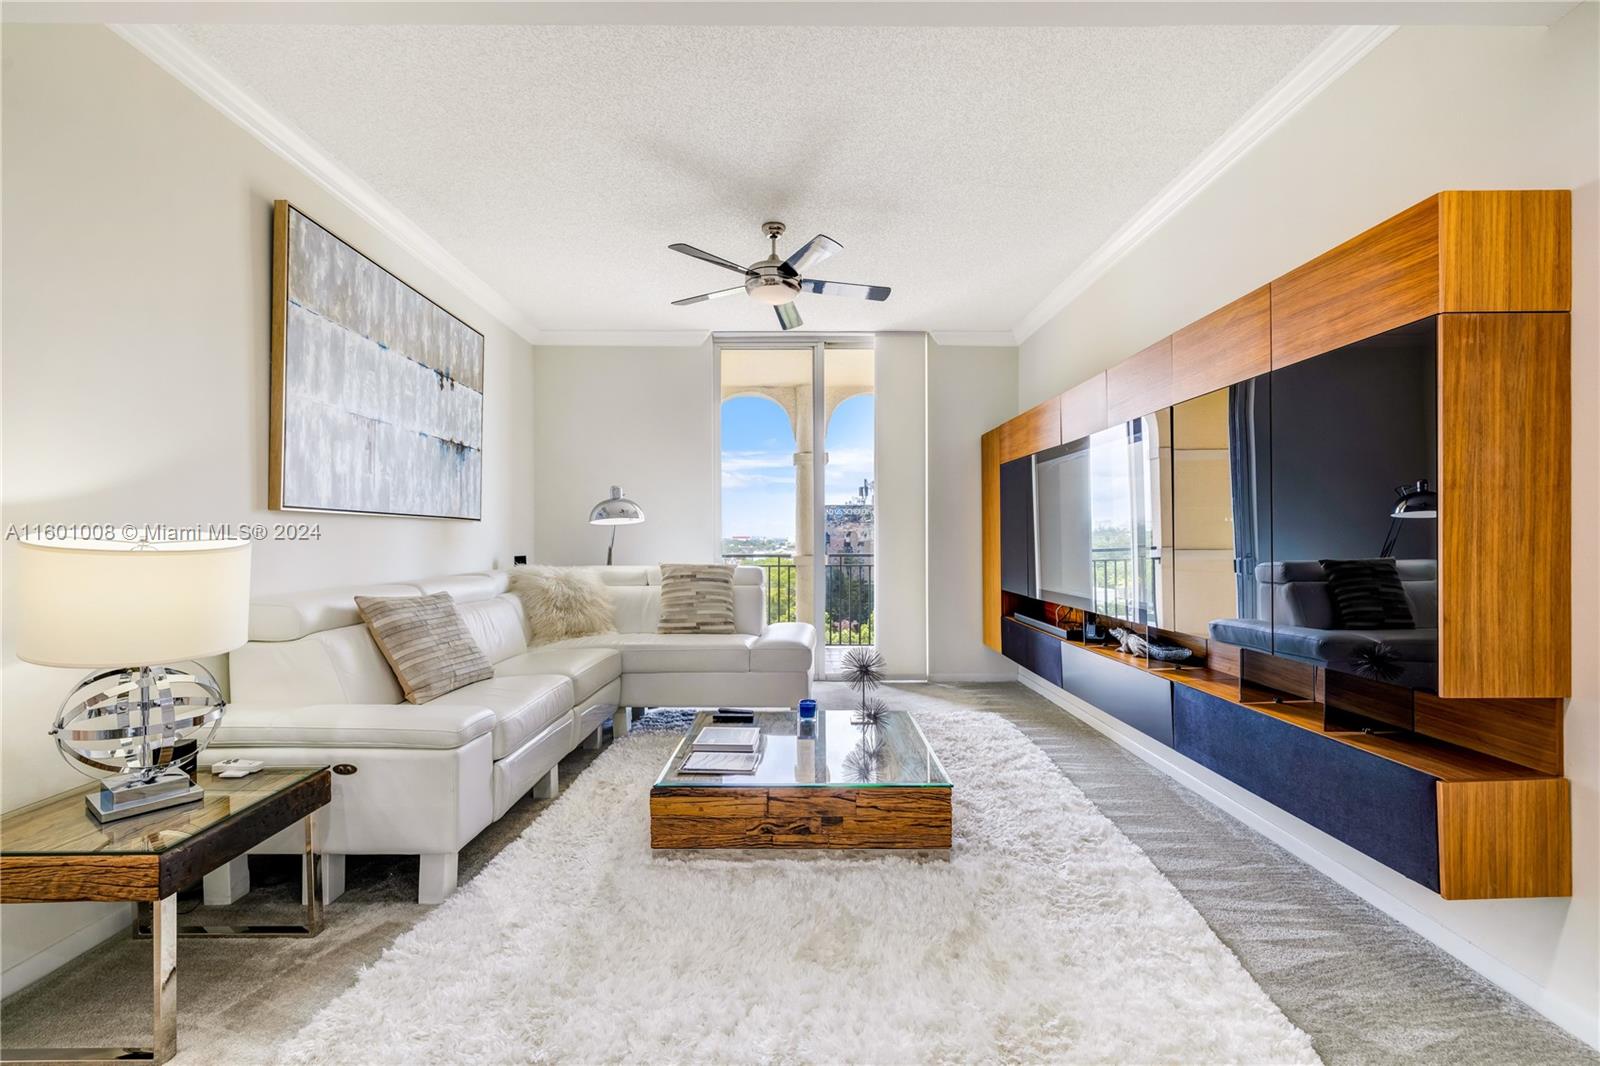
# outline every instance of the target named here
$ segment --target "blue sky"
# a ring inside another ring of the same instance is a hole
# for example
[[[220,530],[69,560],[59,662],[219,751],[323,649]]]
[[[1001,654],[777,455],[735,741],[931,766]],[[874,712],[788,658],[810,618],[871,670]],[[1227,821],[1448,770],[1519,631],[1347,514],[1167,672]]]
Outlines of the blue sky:
[[[722,403],[722,535],[750,535],[794,538],[794,439],[785,413],[775,402],[761,397],[739,396]],[[826,473],[826,502],[842,502],[854,496],[863,478],[873,478],[874,397],[865,394],[845,400],[835,411],[830,422],[826,446],[830,459]]]

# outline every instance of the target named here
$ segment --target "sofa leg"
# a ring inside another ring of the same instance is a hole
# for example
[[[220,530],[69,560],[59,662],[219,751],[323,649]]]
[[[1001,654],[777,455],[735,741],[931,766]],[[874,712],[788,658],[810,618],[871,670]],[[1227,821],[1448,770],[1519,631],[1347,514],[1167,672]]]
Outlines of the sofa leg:
[[[240,855],[203,876],[203,901],[205,905],[212,906],[231,905],[250,891],[250,882],[247,855]]]
[[[596,727],[584,740],[584,747],[590,750],[600,750],[603,746],[603,737],[604,729],[603,724]]]
[[[531,790],[535,797],[542,799],[552,800],[559,795],[559,767],[552,767],[545,776],[535,783]]]
[[[321,864],[320,887],[322,891],[322,902],[324,906],[330,904],[341,896],[345,890],[345,864],[346,857],[342,854],[322,854],[320,858]]]
[[[458,873],[458,853],[443,853],[439,854],[426,854],[419,856],[419,876],[418,903],[426,905],[442,903],[456,888]]]
[[[633,708],[618,706],[615,711],[613,717],[613,737],[620,737],[626,735],[630,732]]]

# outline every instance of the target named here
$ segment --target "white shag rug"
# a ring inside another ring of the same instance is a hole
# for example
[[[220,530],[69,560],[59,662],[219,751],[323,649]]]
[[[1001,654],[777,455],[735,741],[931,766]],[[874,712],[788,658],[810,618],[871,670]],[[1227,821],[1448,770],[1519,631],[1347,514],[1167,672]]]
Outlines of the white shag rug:
[[[1288,1021],[1175,888],[1015,726],[989,713],[953,709],[917,716],[955,783],[955,842],[948,859],[882,855],[652,854],[648,844],[648,788],[680,737],[637,732],[616,742],[480,874],[412,928],[281,1050],[289,1061],[304,1063],[767,1062],[781,1063],[1038,1062],[1317,1063],[1310,1039]]]

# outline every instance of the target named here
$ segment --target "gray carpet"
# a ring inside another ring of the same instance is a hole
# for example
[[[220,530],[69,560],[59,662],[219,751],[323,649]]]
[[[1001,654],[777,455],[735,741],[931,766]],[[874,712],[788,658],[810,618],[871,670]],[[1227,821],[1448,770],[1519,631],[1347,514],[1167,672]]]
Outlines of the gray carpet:
[[[1016,723],[1141,848],[1201,913],[1293,1023],[1308,1033],[1327,1063],[1600,1064],[1600,1056],[1402,926],[1120,749],[1114,743],[1020,685],[896,685],[886,699],[909,710],[939,700],[993,711]],[[179,950],[180,1064],[271,1063],[275,1041],[293,1033],[428,909],[415,905],[415,860],[350,857],[346,893],[329,911],[326,931],[312,940],[183,941]],[[115,1043],[146,1039],[150,964],[147,944],[117,937],[0,1005],[6,1046]],[[252,859],[252,893],[238,905],[261,917],[295,914],[299,887],[291,860]],[[526,798],[463,851],[461,877],[470,878],[549,804]],[[561,765],[564,783],[583,770],[594,754],[580,750]],[[646,728],[683,728],[687,718],[658,712]],[[846,699],[843,687],[822,685],[817,694],[824,703]],[[596,1003],[596,1012],[626,1011],[626,1004]],[[207,911],[186,900],[181,908],[203,918]],[[366,1064],[360,1048],[351,1048],[349,1063]]]

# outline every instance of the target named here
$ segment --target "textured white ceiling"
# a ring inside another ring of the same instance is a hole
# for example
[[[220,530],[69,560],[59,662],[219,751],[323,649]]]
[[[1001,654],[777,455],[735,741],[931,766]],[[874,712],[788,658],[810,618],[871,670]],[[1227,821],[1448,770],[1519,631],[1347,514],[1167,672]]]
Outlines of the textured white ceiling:
[[[683,309],[670,300],[737,284],[738,276],[667,250],[680,240],[745,264],[767,254],[759,224],[774,217],[790,225],[783,252],[821,230],[845,248],[815,273],[832,280],[891,285],[894,295],[881,304],[804,293],[798,302],[808,330],[1007,330],[1329,36],[1321,27],[1017,28],[192,25],[172,28],[231,79],[322,146],[546,330],[775,330],[772,309],[740,296]]]

